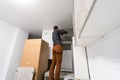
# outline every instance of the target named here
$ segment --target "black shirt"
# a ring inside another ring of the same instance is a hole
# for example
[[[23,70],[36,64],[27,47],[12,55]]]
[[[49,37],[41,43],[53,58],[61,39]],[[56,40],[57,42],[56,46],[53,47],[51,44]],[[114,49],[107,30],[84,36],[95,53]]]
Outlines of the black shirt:
[[[53,45],[60,44],[62,45],[61,35],[69,33],[67,31],[61,30],[54,30],[52,34]]]

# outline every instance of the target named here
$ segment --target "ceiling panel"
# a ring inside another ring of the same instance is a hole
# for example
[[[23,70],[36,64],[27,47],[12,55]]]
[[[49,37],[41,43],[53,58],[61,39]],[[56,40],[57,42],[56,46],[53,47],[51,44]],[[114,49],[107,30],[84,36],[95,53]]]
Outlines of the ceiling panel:
[[[54,25],[57,25],[61,27],[59,28],[72,28],[72,16],[73,4],[73,0],[0,0],[0,19],[1,19],[9,23],[10,24],[20,27],[35,35],[40,35],[42,30],[45,29],[52,29]]]

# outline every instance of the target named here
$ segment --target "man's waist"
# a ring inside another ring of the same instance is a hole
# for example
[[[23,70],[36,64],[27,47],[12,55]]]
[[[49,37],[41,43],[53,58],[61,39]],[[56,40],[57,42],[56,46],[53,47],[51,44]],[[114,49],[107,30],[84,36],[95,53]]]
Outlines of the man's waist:
[[[57,43],[53,44],[53,46],[60,45],[62,46],[62,43]]]

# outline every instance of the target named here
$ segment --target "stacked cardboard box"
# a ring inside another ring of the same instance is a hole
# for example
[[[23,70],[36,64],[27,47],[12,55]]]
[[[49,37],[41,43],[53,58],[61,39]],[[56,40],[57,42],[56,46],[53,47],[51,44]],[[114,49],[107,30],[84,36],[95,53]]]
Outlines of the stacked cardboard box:
[[[23,54],[20,65],[22,67],[34,67],[35,71],[34,77],[33,80],[44,80],[43,77],[44,79],[44,74],[47,70],[48,66],[48,60],[49,48],[49,44],[43,40],[41,39],[29,39],[25,41],[25,44]]]

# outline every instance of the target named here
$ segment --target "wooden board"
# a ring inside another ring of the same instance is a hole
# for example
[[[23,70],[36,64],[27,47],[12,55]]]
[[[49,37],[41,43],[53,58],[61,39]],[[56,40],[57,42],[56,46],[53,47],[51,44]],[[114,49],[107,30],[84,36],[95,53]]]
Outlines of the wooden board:
[[[26,40],[24,48],[24,50],[22,58],[20,65],[20,66],[27,67],[34,67],[35,69],[35,76],[33,80],[42,80],[43,78],[44,71],[45,73],[47,71],[48,63],[48,59],[49,47],[48,43],[44,41],[41,39],[29,39],[27,40]]]
[[[41,55],[39,56],[41,56],[39,62],[40,60],[39,64],[39,68],[37,69],[41,72],[38,72],[39,77],[38,80],[44,80],[44,74],[46,71],[48,67],[48,56],[49,50],[49,46],[50,45],[46,44],[46,42],[42,40],[41,45],[42,45],[41,48],[41,52],[40,50]]]

